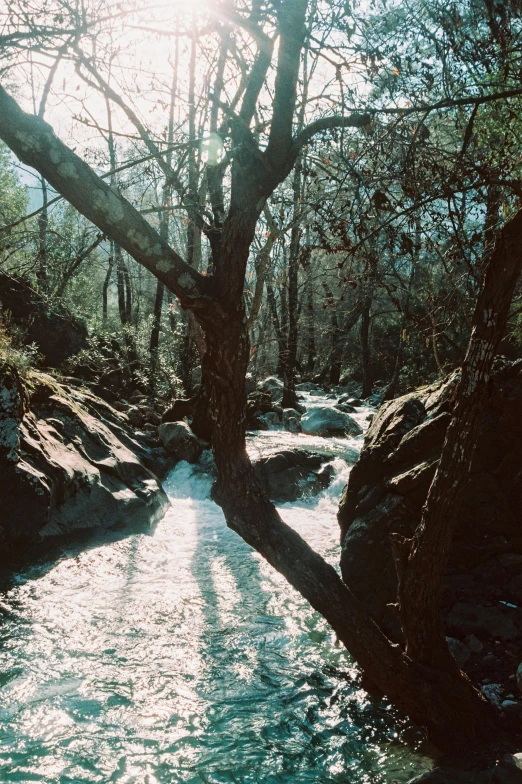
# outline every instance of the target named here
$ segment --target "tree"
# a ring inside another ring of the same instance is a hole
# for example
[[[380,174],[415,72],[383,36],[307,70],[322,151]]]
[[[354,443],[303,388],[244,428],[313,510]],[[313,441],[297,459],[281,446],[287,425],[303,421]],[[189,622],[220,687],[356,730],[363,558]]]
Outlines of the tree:
[[[470,464],[484,389],[495,350],[506,323],[512,294],[521,264],[522,214],[517,214],[505,227],[489,260],[484,287],[475,312],[474,328],[456,400],[456,411],[414,543],[395,542],[400,580],[399,611],[407,646],[405,651],[389,641],[331,567],[285,524],[257,483],[245,447],[245,376],[251,354],[244,300],[245,275],[256,226],[270,196],[291,172],[304,147],[319,133],[331,128],[367,128],[372,116],[362,111],[319,117],[295,132],[299,101],[298,90],[302,54],[309,41],[307,0],[287,0],[264,11],[253,2],[248,14],[230,11],[233,22],[249,33],[257,48],[235,106],[224,105],[221,135],[230,137],[230,157],[208,177],[213,219],[201,222],[211,250],[212,274],[204,275],[182,258],[123,196],[109,187],[90,166],[60,140],[42,119],[28,114],[0,87],[0,136],[25,163],[35,168],[53,187],[104,233],[159,279],[193,315],[204,333],[206,349],[202,362],[202,390],[197,402],[195,426],[199,433],[211,438],[217,469],[215,497],[223,509],[227,524],[257,550],[325,617],[377,687],[425,727],[440,746],[451,749],[493,735],[492,710],[457,667],[449,653],[439,619],[439,588],[454,525],[450,511]],[[266,86],[274,68],[273,99],[267,108]],[[149,137],[147,144],[159,161],[164,159]],[[229,191],[227,208],[223,211],[225,184]],[[276,35],[278,39],[277,59],[273,63]],[[194,220],[201,220],[191,201]],[[455,449],[460,442],[465,446],[462,454]],[[230,162],[229,180],[224,176]]]

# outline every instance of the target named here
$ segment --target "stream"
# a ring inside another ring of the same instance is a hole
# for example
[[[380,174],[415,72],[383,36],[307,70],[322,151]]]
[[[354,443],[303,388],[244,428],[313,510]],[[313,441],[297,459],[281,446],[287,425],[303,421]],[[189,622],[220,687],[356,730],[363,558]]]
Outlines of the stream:
[[[360,687],[360,674],[323,619],[243,541],[225,526],[221,510],[209,499],[211,480],[200,468],[180,462],[164,484],[173,506],[153,531],[100,536],[86,547],[63,547],[59,555],[10,576],[0,594],[0,782],[38,782],[66,784],[168,784],[275,783],[401,784],[432,766],[419,733],[384,700],[370,697]],[[324,439],[274,429],[249,436],[248,449],[254,457],[297,446],[334,453],[335,479],[321,495],[279,507],[282,517],[334,566],[340,561],[336,510],[350,467],[362,445],[362,438]],[[305,404],[333,405],[335,400],[304,394]],[[364,426],[371,410],[362,408],[353,416]]]

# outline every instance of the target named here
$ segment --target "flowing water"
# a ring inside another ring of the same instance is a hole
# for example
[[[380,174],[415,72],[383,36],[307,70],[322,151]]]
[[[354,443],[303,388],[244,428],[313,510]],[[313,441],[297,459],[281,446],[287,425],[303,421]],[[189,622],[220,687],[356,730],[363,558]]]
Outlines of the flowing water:
[[[165,485],[173,506],[153,531],[97,540],[87,548],[62,550],[60,556],[13,575],[0,595],[0,781],[72,784],[144,784],[299,783],[374,784],[403,782],[429,767],[418,733],[383,700],[369,698],[361,688],[358,671],[325,622],[254,552],[226,526],[220,510],[209,498],[211,480],[199,469],[182,462],[172,471]],[[339,497],[350,469],[346,462],[336,456],[336,480],[321,496],[280,507],[281,515],[333,564],[339,561],[338,530],[335,515]],[[343,453],[351,463],[361,439],[321,439],[272,430],[249,438],[249,451],[264,454],[297,445]],[[369,410],[361,410],[358,421],[365,422]],[[307,396],[307,403],[331,402]]]

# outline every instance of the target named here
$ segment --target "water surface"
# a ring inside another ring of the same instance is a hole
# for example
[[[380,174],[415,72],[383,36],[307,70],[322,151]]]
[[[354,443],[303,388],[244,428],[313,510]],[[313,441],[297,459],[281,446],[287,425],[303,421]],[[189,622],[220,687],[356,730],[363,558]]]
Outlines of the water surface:
[[[0,596],[0,782],[147,784],[298,783],[374,784],[404,782],[428,766],[429,761],[419,749],[419,736],[385,701],[370,699],[360,687],[358,671],[325,622],[254,552],[226,526],[220,510],[209,498],[210,480],[198,470],[181,462],[165,482],[173,507],[152,532],[132,534],[116,541],[107,536],[85,550],[70,548],[59,557],[17,573]],[[282,506],[280,514],[334,565],[339,561],[338,530],[335,515],[339,496],[350,469],[342,458],[336,458],[337,479],[320,497]],[[326,448],[323,440],[276,431],[250,438],[250,450],[264,453],[298,444]],[[338,453],[360,448],[360,439],[339,439]]]

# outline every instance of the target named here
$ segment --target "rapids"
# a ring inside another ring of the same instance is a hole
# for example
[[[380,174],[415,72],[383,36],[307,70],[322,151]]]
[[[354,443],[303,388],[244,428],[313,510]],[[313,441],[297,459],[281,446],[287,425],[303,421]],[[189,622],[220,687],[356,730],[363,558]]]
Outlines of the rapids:
[[[220,510],[209,498],[211,480],[201,469],[181,462],[164,483],[173,505],[156,529],[99,537],[87,546],[67,547],[51,558],[6,577],[0,588],[0,781],[72,784],[225,784],[298,784],[303,783],[372,784],[403,782],[431,766],[418,733],[383,700],[371,698],[361,689],[359,673],[324,621],[258,555],[226,527]],[[336,508],[350,468],[361,445],[361,439],[321,439],[274,430],[249,436],[249,449],[253,457],[298,445],[335,453],[336,478],[330,488],[317,497],[279,507],[283,518],[334,565],[340,560]],[[336,401],[305,395],[305,404],[332,404]],[[361,409],[356,418],[364,425],[370,409]]]

